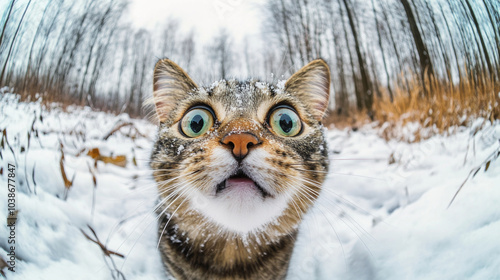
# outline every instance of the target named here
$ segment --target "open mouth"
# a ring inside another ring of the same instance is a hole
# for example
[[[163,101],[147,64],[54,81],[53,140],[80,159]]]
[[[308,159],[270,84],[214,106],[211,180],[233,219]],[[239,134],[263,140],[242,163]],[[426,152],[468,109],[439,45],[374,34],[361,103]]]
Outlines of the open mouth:
[[[227,178],[217,185],[216,194],[221,192],[229,188],[254,188],[260,192],[264,198],[271,195],[267,192],[258,184],[248,176],[240,169],[236,173]]]

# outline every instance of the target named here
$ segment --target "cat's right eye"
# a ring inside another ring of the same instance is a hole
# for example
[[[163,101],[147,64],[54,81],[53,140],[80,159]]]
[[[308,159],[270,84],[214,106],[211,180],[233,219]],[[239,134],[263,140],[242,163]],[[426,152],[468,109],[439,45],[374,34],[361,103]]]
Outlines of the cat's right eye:
[[[188,137],[193,138],[198,137],[204,134],[212,127],[214,123],[214,119],[213,114],[207,107],[201,106],[199,107],[194,107],[185,114],[180,123],[180,129],[183,134]]]

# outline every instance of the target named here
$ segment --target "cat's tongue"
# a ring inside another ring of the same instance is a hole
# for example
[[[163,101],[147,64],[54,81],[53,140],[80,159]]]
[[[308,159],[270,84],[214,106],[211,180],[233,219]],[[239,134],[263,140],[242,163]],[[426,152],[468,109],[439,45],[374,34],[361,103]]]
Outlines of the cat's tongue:
[[[248,196],[258,195],[262,195],[264,198],[268,194],[254,181],[241,172],[227,179],[222,183],[218,185],[218,192],[223,191],[227,194],[232,196],[234,198],[240,197],[242,199],[248,198]]]
[[[254,181],[248,178],[231,178],[226,180],[226,188],[231,188],[250,189],[254,189],[257,187],[256,186]]]

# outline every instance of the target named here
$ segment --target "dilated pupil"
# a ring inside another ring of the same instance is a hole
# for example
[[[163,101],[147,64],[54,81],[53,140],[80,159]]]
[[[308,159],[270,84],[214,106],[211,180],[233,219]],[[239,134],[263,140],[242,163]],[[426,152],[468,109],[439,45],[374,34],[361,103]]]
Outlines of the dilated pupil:
[[[200,115],[196,115],[191,119],[190,126],[191,130],[195,133],[199,133],[202,129],[204,125],[204,121],[202,116]]]
[[[293,126],[293,122],[291,118],[288,114],[282,114],[280,118],[279,123],[281,128],[285,133],[289,133],[292,130]]]

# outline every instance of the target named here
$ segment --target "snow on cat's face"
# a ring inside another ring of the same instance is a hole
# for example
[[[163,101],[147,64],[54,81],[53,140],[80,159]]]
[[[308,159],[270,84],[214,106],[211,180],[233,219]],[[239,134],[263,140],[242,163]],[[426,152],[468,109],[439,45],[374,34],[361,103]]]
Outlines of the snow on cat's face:
[[[328,167],[327,152],[320,122],[329,93],[313,92],[325,89],[321,87],[322,77],[317,77],[317,65],[299,77],[294,76],[281,87],[276,87],[260,82],[220,81],[207,88],[197,87],[182,70],[168,61],[164,69],[156,69],[154,98],[160,123],[159,134],[151,162],[162,200],[162,211],[180,217],[190,215],[199,215],[201,224],[240,234],[265,230],[272,225],[284,233],[297,226],[302,216],[317,198]],[[310,83],[309,87],[303,83]]]

